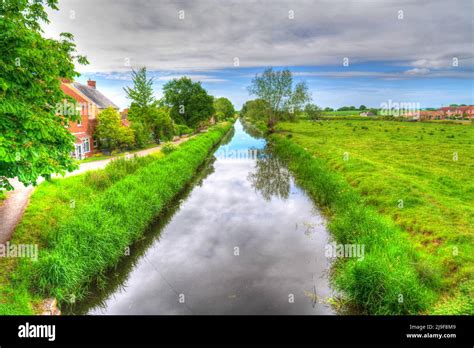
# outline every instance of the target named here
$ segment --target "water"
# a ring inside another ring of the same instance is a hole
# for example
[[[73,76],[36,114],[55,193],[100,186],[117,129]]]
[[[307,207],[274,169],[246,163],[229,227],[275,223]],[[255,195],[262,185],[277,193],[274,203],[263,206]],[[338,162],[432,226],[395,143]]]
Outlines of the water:
[[[106,287],[94,289],[88,298],[65,310],[65,314],[314,314],[335,314],[327,301],[333,294],[328,283],[329,262],[324,253],[328,238],[323,218],[303,190],[297,186],[287,168],[272,154],[265,141],[254,136],[238,121],[231,132],[178,202],[159,218],[157,224],[132,248],[131,253],[108,276]]]

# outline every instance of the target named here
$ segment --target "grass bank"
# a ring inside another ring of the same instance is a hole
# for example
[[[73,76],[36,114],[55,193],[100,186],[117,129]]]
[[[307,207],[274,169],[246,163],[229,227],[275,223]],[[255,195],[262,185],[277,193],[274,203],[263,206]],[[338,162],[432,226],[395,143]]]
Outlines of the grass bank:
[[[156,217],[193,177],[212,149],[231,127],[230,122],[213,127],[208,131],[182,144],[175,150],[166,155],[161,154],[135,158],[131,160],[120,159],[112,162],[106,168],[63,179],[57,179],[41,184],[36,190],[22,220],[15,233],[11,243],[20,244],[39,244],[39,260],[1,258],[0,287],[0,314],[24,314],[33,313],[42,298],[52,296],[61,301],[77,300],[84,296],[92,282],[100,282],[105,271],[114,266],[126,253],[126,249],[137,240]]]
[[[286,159],[301,185],[306,188],[315,201],[326,209],[331,221],[329,227],[338,244],[365,244],[365,261],[344,260],[336,265],[334,278],[336,286],[345,292],[351,300],[369,313],[386,314],[421,313],[452,314],[474,314],[473,281],[474,184],[472,180],[474,167],[474,128],[470,126],[417,123],[336,121],[285,123],[279,125],[277,134],[272,136],[277,152]]]

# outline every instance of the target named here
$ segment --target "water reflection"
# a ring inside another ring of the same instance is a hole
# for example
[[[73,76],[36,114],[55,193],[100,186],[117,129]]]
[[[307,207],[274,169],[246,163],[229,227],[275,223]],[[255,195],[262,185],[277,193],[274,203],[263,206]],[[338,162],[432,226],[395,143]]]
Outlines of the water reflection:
[[[69,313],[110,314],[330,314],[334,312],[326,301],[332,294],[327,281],[328,260],[324,252],[328,237],[323,220],[308,197],[295,183],[285,166],[271,156],[271,148],[265,149],[265,140],[254,137],[245,132],[241,123],[237,122],[231,140],[219,148],[213,161],[206,164],[188,194],[181,197],[181,203],[164,216],[160,217],[158,223],[133,254],[134,261],[126,260],[111,273],[108,289],[94,290],[89,298],[70,309]],[[248,151],[252,149],[265,156],[237,160],[221,155],[227,151]]]
[[[248,179],[251,183],[252,187],[262,195],[266,201],[271,200],[272,196],[283,199],[287,199],[290,191],[290,174],[288,169],[287,169],[279,158],[273,155],[269,147],[267,146],[262,150],[258,150],[256,161],[255,170],[248,175]]]

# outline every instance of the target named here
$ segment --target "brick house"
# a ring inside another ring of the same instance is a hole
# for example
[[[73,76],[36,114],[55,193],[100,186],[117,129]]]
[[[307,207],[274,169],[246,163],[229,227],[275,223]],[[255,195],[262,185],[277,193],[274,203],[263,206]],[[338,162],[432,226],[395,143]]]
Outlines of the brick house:
[[[443,116],[450,117],[466,117],[470,119],[474,119],[474,106],[460,106],[456,107],[443,107],[439,109],[442,112]]]
[[[117,110],[120,109],[112,102],[96,89],[96,81],[88,80],[86,86],[77,82],[73,82],[62,79],[61,88],[65,94],[73,98],[76,102],[76,111],[80,112],[81,120],[78,122],[70,122],[68,128],[75,137],[75,150],[72,155],[76,158],[81,159],[91,156],[97,147],[97,143],[94,139],[94,132],[97,122],[97,116],[104,108],[111,107]]]

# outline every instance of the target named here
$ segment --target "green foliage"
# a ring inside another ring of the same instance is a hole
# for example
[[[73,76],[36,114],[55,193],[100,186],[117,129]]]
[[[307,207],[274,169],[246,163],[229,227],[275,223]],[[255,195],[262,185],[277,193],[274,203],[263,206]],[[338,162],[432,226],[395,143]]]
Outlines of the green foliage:
[[[157,144],[162,140],[171,140],[175,132],[174,123],[170,116],[170,110],[165,106],[160,106],[153,96],[153,79],[148,79],[146,69],[147,68],[143,67],[136,71],[131,72],[134,85],[133,88],[128,87],[124,88],[128,98],[132,100],[131,106],[129,110],[128,116],[132,124],[136,124],[132,128],[137,139],[137,146],[144,147],[152,137]]]
[[[314,104],[309,103],[305,106],[304,110],[304,114],[305,113],[309,120],[314,120],[312,121],[318,120],[321,118],[322,114],[322,110],[318,106]]]
[[[179,136],[190,134],[194,133],[193,132],[193,130],[185,125],[176,125],[176,131]]]
[[[192,82],[191,78],[183,77],[179,79],[174,79],[166,83],[163,88],[164,96],[162,100],[162,103],[171,109],[170,114],[175,123],[181,124],[185,124],[189,127],[194,129],[198,127],[201,122],[209,120],[214,113],[213,97],[208,94],[206,90],[202,87],[200,82]]]
[[[152,133],[154,137],[156,142],[158,143],[162,140],[171,140],[175,133],[175,126],[173,121],[170,116],[170,109],[165,106],[158,107],[155,105],[150,111],[150,122]]]
[[[233,117],[235,114],[235,110],[233,105],[229,99],[222,97],[214,100],[214,108],[216,112],[216,116],[218,121],[222,121],[229,118]]]
[[[161,147],[161,151],[165,154],[168,154],[176,150],[177,148],[177,146],[175,144],[168,142]]]
[[[256,100],[251,100],[246,102],[243,106],[241,112],[241,116],[245,118],[249,118],[251,120],[255,121],[259,120],[263,120],[267,118],[265,115],[268,114],[268,110],[269,106],[268,105],[264,100],[260,99],[254,99]]]
[[[35,184],[39,176],[48,177],[54,173],[74,170],[75,166],[70,154],[74,149],[74,138],[64,126],[67,122],[77,120],[77,115],[64,112],[61,118],[56,114],[57,106],[62,104],[66,98],[60,87],[60,78],[72,79],[79,74],[74,69],[74,60],[84,64],[88,62],[84,57],[75,55],[75,45],[71,34],[63,33],[59,40],[47,39],[42,36],[41,24],[49,22],[45,6],[57,11],[57,0],[20,1],[16,0],[0,1],[0,45],[2,54],[0,56],[0,187],[12,189],[7,179],[17,177],[25,184]]]
[[[132,129],[135,139],[135,144],[137,148],[143,148],[148,145],[151,141],[152,139],[152,135],[149,128],[142,122],[140,121],[134,121],[130,123],[130,128]]]
[[[290,119],[295,119],[305,103],[309,101],[310,97],[307,86],[305,82],[299,82],[293,90],[293,80],[291,72],[287,69],[280,71],[275,71],[271,68],[267,68],[261,75],[256,75],[248,89],[249,93],[256,96],[264,101],[267,107],[267,112],[261,114],[258,116],[265,120],[270,131],[273,131],[277,122],[283,118]]]
[[[135,143],[133,130],[121,124],[121,116],[116,110],[110,107],[101,112],[98,116],[98,121],[95,134],[99,141],[101,148],[109,150],[115,150],[121,148],[126,148],[130,147]]]
[[[137,71],[132,69],[132,79],[134,84],[133,88],[127,87],[124,88],[128,98],[132,100],[132,104],[136,106],[137,108],[142,109],[146,108],[152,105],[155,100],[153,93],[153,79],[148,79],[147,76],[146,67],[142,67]]]

